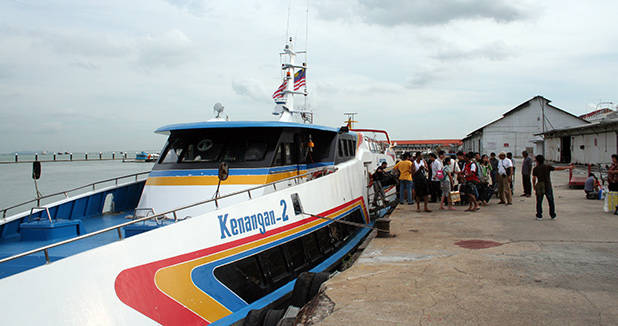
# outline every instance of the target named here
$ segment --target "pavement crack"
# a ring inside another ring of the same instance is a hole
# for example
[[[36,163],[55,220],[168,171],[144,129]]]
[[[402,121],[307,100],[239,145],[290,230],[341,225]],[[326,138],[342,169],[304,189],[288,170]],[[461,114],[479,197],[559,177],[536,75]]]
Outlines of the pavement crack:
[[[590,300],[586,294],[581,291],[577,289],[572,289],[581,296],[597,311],[598,317],[598,325],[602,325],[602,313],[600,309]]]
[[[456,267],[453,268],[458,272],[466,275],[470,275],[469,273],[459,269]]]

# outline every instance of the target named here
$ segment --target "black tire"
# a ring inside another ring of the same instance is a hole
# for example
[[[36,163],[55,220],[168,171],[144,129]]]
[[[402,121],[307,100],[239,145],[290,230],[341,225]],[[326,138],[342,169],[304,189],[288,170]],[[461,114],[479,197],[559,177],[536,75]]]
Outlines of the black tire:
[[[285,313],[283,309],[271,309],[267,310],[263,321],[262,326],[276,326],[281,319]]]
[[[294,286],[291,301],[291,306],[302,307],[307,302],[307,298],[309,290],[310,290],[311,284],[313,277],[313,273],[307,272],[302,272],[298,277]]]
[[[242,325],[245,326],[260,326],[262,325],[266,315],[267,311],[266,309],[262,309],[260,310],[251,310],[247,315],[244,320]]]
[[[319,272],[321,273],[316,273],[313,278],[311,284],[307,297],[307,302],[314,298],[318,293],[320,288],[321,284],[328,280],[330,276],[328,272]]]

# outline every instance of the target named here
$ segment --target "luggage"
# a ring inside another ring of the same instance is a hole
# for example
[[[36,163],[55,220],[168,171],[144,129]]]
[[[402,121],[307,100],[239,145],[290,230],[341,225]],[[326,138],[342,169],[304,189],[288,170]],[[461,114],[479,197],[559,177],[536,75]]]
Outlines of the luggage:
[[[449,193],[449,197],[452,203],[460,202],[461,200],[460,192],[458,191],[452,191]]]

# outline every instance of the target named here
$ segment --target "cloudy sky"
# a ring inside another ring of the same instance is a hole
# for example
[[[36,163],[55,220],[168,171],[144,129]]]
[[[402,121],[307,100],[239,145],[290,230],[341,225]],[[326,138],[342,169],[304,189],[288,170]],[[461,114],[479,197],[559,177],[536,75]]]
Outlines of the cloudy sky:
[[[389,0],[309,0],[309,38],[305,40],[306,1],[269,1],[135,0],[131,1],[39,0],[7,0],[0,2],[0,152],[23,150],[80,151],[158,149],[165,139],[152,133],[157,127],[171,123],[207,120],[212,117],[212,104],[222,102],[233,120],[272,120],[272,93],[280,82],[279,56],[287,31],[297,40],[297,48],[308,47],[310,107],[315,113],[317,123],[338,126],[344,121],[343,112],[358,112],[359,127],[385,128],[397,139],[459,138],[535,95],[544,95],[559,107],[576,114],[584,113],[601,100],[618,102],[618,1]],[[287,29],[288,4],[291,3],[291,21]]]

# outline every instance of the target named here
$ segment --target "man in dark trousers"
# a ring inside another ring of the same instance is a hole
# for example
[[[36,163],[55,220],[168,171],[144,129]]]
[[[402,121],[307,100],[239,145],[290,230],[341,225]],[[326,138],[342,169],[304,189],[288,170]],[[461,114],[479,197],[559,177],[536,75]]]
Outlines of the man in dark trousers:
[[[513,174],[510,176],[512,176],[510,179],[510,184],[511,194],[514,195],[515,174],[515,172],[516,168],[514,162],[512,166],[512,170]],[[506,155],[507,158],[512,162],[514,161],[512,152],[508,152]]]
[[[543,155],[538,155],[535,157],[536,165],[532,173],[533,176],[532,181],[536,196],[536,217],[537,221],[542,220],[542,203],[544,195],[547,198],[549,206],[551,220],[555,220],[557,216],[556,215],[553,192],[550,175],[551,171],[573,169],[573,165],[560,167],[556,167],[545,164],[545,160]]]
[[[531,197],[531,181],[532,163],[532,159],[529,155],[527,151],[522,151],[523,160],[521,173],[522,173],[523,194],[520,196]]]
[[[497,190],[497,184],[498,164],[499,160],[496,157],[496,156],[495,152],[491,152],[489,161],[491,166],[491,171],[490,173],[492,182],[492,186]]]

